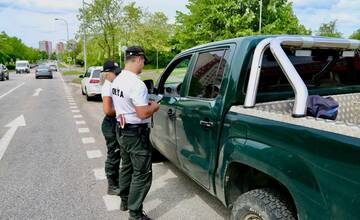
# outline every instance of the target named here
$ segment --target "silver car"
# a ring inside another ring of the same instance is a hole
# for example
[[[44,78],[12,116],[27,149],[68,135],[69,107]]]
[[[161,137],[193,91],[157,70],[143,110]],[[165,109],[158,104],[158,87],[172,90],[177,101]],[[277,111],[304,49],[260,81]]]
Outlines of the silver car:
[[[36,70],[35,74],[35,78],[37,79],[41,77],[44,77],[52,79],[53,78],[53,74],[48,65],[44,65],[42,64],[41,66],[40,64]]]

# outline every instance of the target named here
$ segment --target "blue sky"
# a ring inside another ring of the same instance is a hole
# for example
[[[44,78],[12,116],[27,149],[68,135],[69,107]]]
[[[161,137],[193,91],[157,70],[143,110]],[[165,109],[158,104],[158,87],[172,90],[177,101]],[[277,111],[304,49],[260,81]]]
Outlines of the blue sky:
[[[66,27],[63,21],[54,21],[54,18],[59,17],[66,19],[69,24],[70,37],[73,37],[78,27],[78,22],[76,16],[79,7],[81,7],[81,0],[0,0],[0,31],[5,31],[10,35],[20,37],[28,46],[38,47],[38,40],[48,40],[53,41],[53,45],[57,42],[66,39]],[[313,30],[317,30],[320,24],[337,18],[339,31],[348,36],[357,29],[360,28],[360,0],[290,0],[293,2],[295,14],[306,27]],[[187,0],[134,0],[140,6],[146,8],[150,11],[162,11],[173,21],[176,14],[176,10],[182,11],[186,11],[186,6]],[[125,0],[126,3],[132,0]]]

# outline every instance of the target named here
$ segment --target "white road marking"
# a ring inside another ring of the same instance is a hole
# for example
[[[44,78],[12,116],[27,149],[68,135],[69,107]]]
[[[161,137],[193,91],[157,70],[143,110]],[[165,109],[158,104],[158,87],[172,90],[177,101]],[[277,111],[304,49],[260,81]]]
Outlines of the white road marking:
[[[20,87],[24,85],[26,83],[22,83],[17,86],[13,88],[7,92],[0,96],[0,100],[1,99],[15,90]]]
[[[83,116],[81,115],[74,115],[73,118],[83,118]]]
[[[97,181],[98,180],[105,180],[106,178],[105,169],[103,168],[95,168],[97,169],[93,169],[94,175]]]
[[[70,106],[71,109],[75,109],[78,108],[76,105],[74,106]]]
[[[0,160],[1,160],[7,148],[16,132],[17,128],[22,126],[26,126],[25,120],[23,116],[24,115],[21,115],[15,119],[5,126],[6,127],[10,128],[0,140]]]
[[[84,137],[86,138],[82,138],[82,143],[84,144],[88,144],[95,143],[95,139],[92,137]]]
[[[79,110],[70,110],[74,113],[79,113],[81,111]]]
[[[102,156],[102,152],[99,150],[92,150],[90,151],[86,151],[87,157],[90,159],[94,159],[103,157]]]
[[[112,211],[119,210],[120,208],[120,197],[118,196],[105,195],[104,197],[103,195],[103,198],[107,211]]]
[[[71,106],[76,106],[76,103],[74,102],[68,104]]]
[[[86,133],[90,132],[89,128],[78,128],[78,132],[81,133]]]
[[[74,122],[78,125],[83,125],[87,123],[84,121],[76,121]]]
[[[32,95],[35,96],[39,96],[40,92],[44,90],[41,88],[37,88],[39,89],[36,89],[34,94]]]

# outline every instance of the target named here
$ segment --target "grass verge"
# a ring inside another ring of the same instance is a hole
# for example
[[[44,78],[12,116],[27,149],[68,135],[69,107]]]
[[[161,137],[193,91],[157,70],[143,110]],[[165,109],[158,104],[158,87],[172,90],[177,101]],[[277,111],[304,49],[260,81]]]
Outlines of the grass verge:
[[[69,75],[79,75],[83,74],[83,72],[74,70],[70,70],[72,71],[66,71],[62,73],[64,76]]]
[[[82,79],[80,78],[74,78],[72,81],[72,83],[75,83],[80,84]]]

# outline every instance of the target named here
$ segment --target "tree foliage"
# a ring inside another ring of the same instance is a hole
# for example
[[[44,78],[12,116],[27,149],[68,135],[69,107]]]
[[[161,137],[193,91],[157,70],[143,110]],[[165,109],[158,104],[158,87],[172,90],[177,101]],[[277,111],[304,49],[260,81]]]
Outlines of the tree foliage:
[[[133,1],[125,5],[124,1],[114,0],[95,0],[83,9],[80,9],[78,17],[81,23],[78,35],[79,44],[82,44],[82,36],[83,28],[86,28],[88,33],[87,38],[87,63],[90,65],[98,65],[102,64],[104,60],[109,59],[120,60],[119,47],[123,46],[138,45],[144,47],[148,55],[153,66],[155,66],[156,60],[156,52],[165,58],[163,66],[169,61],[164,54],[168,54],[171,48],[169,44],[169,38],[172,32],[172,26],[168,23],[168,19],[164,13],[159,12],[151,13],[138,6]],[[77,56],[78,60],[84,59],[84,55],[81,51]]]
[[[356,30],[350,37],[351,39],[355,39],[360,40],[360,29]]]
[[[45,57],[43,53],[33,48],[29,47],[28,47],[19,39],[15,37],[11,37],[6,34],[5,32],[1,32],[0,35],[0,63],[6,64],[15,62],[17,60],[28,60],[31,62],[35,62],[40,59],[44,58],[48,58],[46,54]]]
[[[322,36],[328,37],[332,37],[341,38],[342,37],[342,33],[338,31],[336,25],[337,27],[337,20],[333,20],[328,23],[322,23],[320,26],[318,32],[317,30],[317,35]]]
[[[189,0],[187,7],[190,13],[177,12],[175,32],[175,39],[178,48],[183,49],[199,44],[219,40],[250,35],[259,34],[259,22],[260,6],[258,1],[250,0]],[[310,31],[300,24],[293,12],[291,3],[286,0],[263,0],[262,27],[262,34],[310,34]]]

